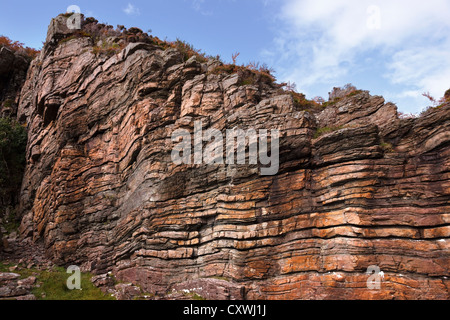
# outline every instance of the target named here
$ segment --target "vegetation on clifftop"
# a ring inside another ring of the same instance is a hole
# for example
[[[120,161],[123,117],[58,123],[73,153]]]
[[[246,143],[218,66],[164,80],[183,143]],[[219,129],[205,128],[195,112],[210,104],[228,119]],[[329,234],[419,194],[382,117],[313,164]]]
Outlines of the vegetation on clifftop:
[[[20,54],[26,58],[30,60],[34,59],[37,55],[40,51],[23,45],[25,44],[18,42],[20,41],[13,41],[7,37],[5,36],[0,36],[0,48],[5,47],[14,52]]]

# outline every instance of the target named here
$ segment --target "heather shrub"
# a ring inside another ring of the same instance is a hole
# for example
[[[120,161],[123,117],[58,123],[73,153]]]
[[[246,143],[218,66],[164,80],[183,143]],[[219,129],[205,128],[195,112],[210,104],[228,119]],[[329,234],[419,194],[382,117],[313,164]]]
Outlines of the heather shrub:
[[[248,85],[268,84],[270,85],[274,83],[276,79],[272,74],[274,71],[265,64],[261,64],[258,62],[251,62],[246,65],[237,65],[236,62],[239,52],[232,55],[232,64],[225,64],[223,63],[210,72],[213,74],[238,74],[240,79],[239,86]]]
[[[438,100],[436,99],[428,92],[421,94],[425,97],[429,99],[432,104],[433,105],[429,106],[423,110],[420,114],[420,116],[423,116],[428,114],[434,110],[438,109],[444,106],[444,104],[449,103],[450,103],[450,89],[448,89],[444,94],[444,96]]]
[[[313,100],[308,100],[304,94],[296,92],[297,91],[287,91],[293,98],[295,108],[298,110],[304,110],[315,111],[313,110],[321,109],[321,105],[317,102]]]
[[[205,62],[209,59],[207,59],[205,54],[200,51],[202,50],[195,49],[193,45],[185,41],[183,41],[177,38],[177,40],[173,42],[169,43],[169,47],[172,47],[177,49],[183,55],[184,61],[186,61],[193,56],[196,56],[198,61],[201,62]]]
[[[23,43],[21,43],[18,41],[13,41],[7,37],[5,36],[0,36],[0,48],[5,47],[12,51],[22,55],[23,56],[29,60],[33,59],[39,54],[39,50],[34,49],[29,47],[25,47]]]
[[[344,98],[349,97],[355,96],[363,92],[362,90],[358,90],[356,87],[349,83],[350,84],[347,84],[343,87],[334,87],[332,91],[332,92],[329,93],[329,100],[325,102],[321,103],[323,107],[327,107],[335,104]]]
[[[343,98],[358,91],[356,87],[349,83],[350,84],[347,84],[343,87],[334,87],[332,91],[332,92],[329,93],[329,101],[333,101],[334,100]]]

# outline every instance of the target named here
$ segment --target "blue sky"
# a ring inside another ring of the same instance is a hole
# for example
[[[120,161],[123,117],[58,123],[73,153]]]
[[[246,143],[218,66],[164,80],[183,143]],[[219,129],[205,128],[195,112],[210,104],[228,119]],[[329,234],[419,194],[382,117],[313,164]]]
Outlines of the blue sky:
[[[22,42],[31,47],[40,48],[45,38],[50,19],[60,13],[65,12],[70,5],[77,5],[86,16],[93,16],[101,22],[129,27],[136,26],[163,39],[174,40],[178,37],[191,43],[196,47],[211,55],[219,54],[225,61],[231,61],[231,55],[235,52],[240,52],[238,63],[254,61],[264,62],[275,69],[278,82],[295,82],[298,90],[311,98],[318,96],[328,97],[328,93],[335,86],[341,86],[350,82],[359,88],[367,90],[397,104],[400,111],[407,113],[418,113],[430,102],[420,95],[427,90],[438,99],[450,86],[450,1],[446,0],[222,0],[173,0],[51,1],[16,1],[3,1],[0,11],[0,34]]]

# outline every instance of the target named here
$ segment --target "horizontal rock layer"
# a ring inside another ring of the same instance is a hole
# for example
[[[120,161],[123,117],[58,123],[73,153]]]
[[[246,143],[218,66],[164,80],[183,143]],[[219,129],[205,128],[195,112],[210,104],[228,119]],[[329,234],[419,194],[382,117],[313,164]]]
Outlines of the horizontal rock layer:
[[[79,264],[85,269],[99,274],[111,271],[118,279],[138,285],[145,291],[160,294],[182,289],[180,283],[205,287],[209,298],[257,299],[449,299],[450,233],[450,104],[445,105],[418,119],[399,120],[395,105],[364,92],[343,99],[319,112],[298,109],[291,95],[269,85],[243,85],[239,76],[211,72],[216,62],[199,63],[194,56],[186,62],[178,51],[141,43],[132,43],[114,56],[95,56],[89,38],[74,38],[48,48],[33,62],[21,95],[19,118],[28,122],[28,163],[21,194],[22,236],[44,241],[47,253],[57,264]],[[194,122],[202,120],[203,130],[214,128],[224,133],[232,128],[280,130],[280,169],[275,176],[262,176],[260,165],[176,165],[171,158],[173,132],[180,128],[194,132]],[[380,289],[368,289],[369,266],[378,266],[384,273]],[[335,131],[316,137],[317,128],[336,127]],[[217,294],[210,287],[219,282]],[[207,280],[219,277],[221,281]]]

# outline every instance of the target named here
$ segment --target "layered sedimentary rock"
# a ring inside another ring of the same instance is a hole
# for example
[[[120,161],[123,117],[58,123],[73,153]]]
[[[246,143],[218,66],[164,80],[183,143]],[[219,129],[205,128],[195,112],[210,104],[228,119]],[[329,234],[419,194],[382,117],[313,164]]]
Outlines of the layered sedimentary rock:
[[[238,74],[215,73],[218,61],[199,62],[195,56],[186,61],[179,51],[142,43],[131,43],[113,56],[95,55],[89,37],[76,37],[57,43],[49,31],[48,44],[32,63],[21,97],[18,117],[28,123],[27,167],[21,194],[22,236],[45,242],[46,254],[60,265],[77,264],[97,274],[112,272],[118,280],[137,284],[147,292],[163,295],[172,290],[202,288],[206,298],[259,299],[449,299],[450,269],[450,103],[416,119],[399,119],[394,105],[366,92],[347,97],[321,111],[302,109],[289,94],[270,84],[245,84]],[[263,177],[260,165],[204,164],[175,164],[171,156],[174,145],[171,134],[179,128],[193,132],[195,121],[201,121],[204,129],[215,128],[225,134],[227,129],[278,129],[280,133],[280,165],[277,175]],[[368,289],[369,266],[377,266],[382,272],[380,289]],[[333,127],[334,131],[318,136],[318,128]]]

